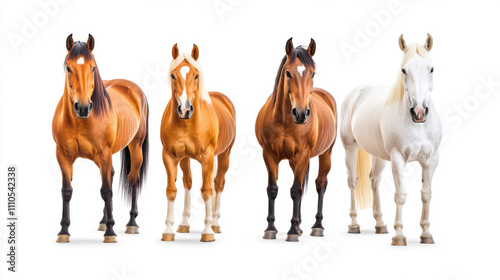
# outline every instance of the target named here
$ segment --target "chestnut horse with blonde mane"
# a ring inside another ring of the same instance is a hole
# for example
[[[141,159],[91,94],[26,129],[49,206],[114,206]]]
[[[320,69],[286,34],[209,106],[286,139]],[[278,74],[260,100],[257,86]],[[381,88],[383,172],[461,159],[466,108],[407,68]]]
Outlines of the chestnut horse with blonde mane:
[[[204,78],[201,66],[197,60],[199,55],[198,47],[194,45],[191,55],[185,53],[180,54],[176,43],[172,50],[173,60],[169,68],[172,96],[164,112],[161,125],[161,139],[163,146],[163,159],[168,179],[166,192],[168,203],[166,227],[162,235],[162,241],[173,241],[175,236],[172,226],[174,222],[174,201],[176,197],[177,190],[176,186],[177,170],[179,163],[183,174],[183,182],[185,190],[185,202],[182,221],[179,226],[177,232],[184,233],[189,232],[190,226],[188,222],[190,215],[190,192],[192,185],[192,179],[190,167],[190,159],[194,159],[202,164],[202,183],[201,192],[206,208],[205,226],[201,236],[201,242],[215,241],[214,233],[220,233],[220,224],[219,226],[221,195],[225,182],[225,174],[229,167],[230,152],[235,140],[235,109],[228,97],[218,92],[207,92],[204,87]]]
[[[311,236],[323,236],[324,229],[322,225],[323,213],[322,215],[323,198],[327,185],[327,176],[331,167],[331,153],[336,137],[337,122],[336,113],[336,103],[331,94],[321,88],[313,88],[313,80],[315,73],[315,64],[312,58],[316,49],[316,43],[312,38],[307,50],[300,46],[294,49],[291,37],[286,44],[286,54],[281,63],[276,79],[273,93],[261,109],[257,117],[255,130],[258,141],[263,149],[263,156],[268,172],[268,185],[267,190],[269,202],[268,226],[264,235],[263,239],[276,239],[277,230],[275,226],[274,204],[278,191],[277,181],[279,162],[287,158],[294,173],[294,182],[291,188],[291,197],[293,201],[293,214],[291,222],[291,227],[287,235],[287,241],[298,241],[302,232],[300,228],[301,218],[301,202],[308,177],[310,158],[319,156],[319,173],[315,183],[318,194],[318,210],[315,223],[312,228]]]
[[[57,106],[53,119],[52,132],[57,146],[56,155],[62,174],[62,188],[63,208],[61,224],[61,230],[58,235],[57,242],[64,243],[70,242],[68,228],[70,224],[69,205],[73,190],[71,184],[73,176],[73,164],[78,157],[92,160],[99,167],[102,179],[101,196],[105,203],[104,214],[98,229],[104,231],[104,243],[116,243],[116,235],[113,229],[114,222],[112,212],[112,184],[114,172],[112,165],[112,155],[122,150],[122,165],[120,182],[123,188],[124,195],[131,203],[130,219],[126,229],[126,233],[138,233],[138,226],[135,220],[138,214],[137,205],[137,197],[146,175],[148,151],[148,119],[149,113],[147,99],[145,95],[137,85],[127,80],[118,79],[106,81],[102,80],[92,53],[94,46],[94,39],[90,34],[87,43],[73,41],[72,35],[67,36],[66,45],[68,52],[65,61],[65,84],[64,93]]]

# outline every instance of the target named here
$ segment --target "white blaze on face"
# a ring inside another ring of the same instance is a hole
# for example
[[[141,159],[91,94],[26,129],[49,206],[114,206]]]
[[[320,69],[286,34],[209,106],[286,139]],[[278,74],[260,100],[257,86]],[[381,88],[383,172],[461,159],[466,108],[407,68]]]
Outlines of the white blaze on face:
[[[302,77],[304,73],[304,72],[306,69],[307,68],[303,65],[299,65],[297,68],[297,70]]]
[[[77,64],[82,65],[85,63],[84,57],[80,57],[79,59],[78,57]]]
[[[185,108],[186,102],[187,100],[186,85],[185,83],[184,87],[181,97],[181,108]],[[189,66],[183,66],[180,70],[182,76],[184,80],[184,82],[186,82],[186,79],[188,72],[189,74],[190,68]]]

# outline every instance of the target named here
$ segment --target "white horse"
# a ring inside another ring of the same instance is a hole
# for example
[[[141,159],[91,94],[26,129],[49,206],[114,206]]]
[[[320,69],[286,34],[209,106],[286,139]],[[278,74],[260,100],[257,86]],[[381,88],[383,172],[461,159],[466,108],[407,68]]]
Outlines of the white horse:
[[[429,228],[429,205],[431,197],[431,186],[432,178],[439,161],[439,147],[442,136],[442,128],[440,119],[431,99],[433,88],[433,74],[434,68],[429,56],[433,43],[433,38],[428,34],[424,45],[414,43],[407,45],[402,34],[399,38],[399,45],[404,54],[398,77],[392,89],[380,86],[365,86],[354,89],[345,99],[342,106],[341,138],[346,152],[346,164],[348,171],[348,184],[351,191],[351,200],[349,233],[360,233],[357,221],[356,199],[362,208],[368,208],[373,200],[373,214],[376,221],[376,233],[387,233],[387,228],[382,219],[378,188],[381,174],[388,160],[391,164],[395,183],[395,200],[397,208],[394,226],[396,233],[392,240],[392,245],[406,246],[406,238],[403,234],[402,211],[406,198],[403,180],[403,172],[407,162],[418,161],[422,168],[422,187],[421,196],[423,207],[420,225],[422,226],[421,243],[434,244]],[[371,191],[369,185],[371,179]],[[374,195],[372,200],[372,190]]]

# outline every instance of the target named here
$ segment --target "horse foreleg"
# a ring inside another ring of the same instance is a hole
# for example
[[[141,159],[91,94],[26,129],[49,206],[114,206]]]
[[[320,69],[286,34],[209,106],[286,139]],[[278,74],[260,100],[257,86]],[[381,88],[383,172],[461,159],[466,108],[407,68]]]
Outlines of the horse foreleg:
[[[403,206],[406,200],[407,195],[403,185],[403,178],[404,168],[406,163],[402,156],[399,152],[395,151],[391,153],[391,162],[393,175],[395,183],[396,190],[395,195],[395,200],[397,207],[396,212],[396,216],[394,226],[396,233],[392,240],[392,245],[401,246],[406,246],[406,238],[402,231],[403,226],[402,219],[402,214]]]
[[[73,190],[71,184],[73,172],[73,166],[74,160],[68,157],[61,149],[57,148],[56,153],[57,160],[59,164],[61,170],[62,176],[62,190],[61,190],[63,202],[62,218],[60,223],[61,229],[58,235],[57,242],[61,243],[65,243],[69,242],[70,235],[68,230],[70,223],[70,202],[72,195]]]
[[[221,197],[225,184],[225,175],[229,168],[230,162],[230,154],[232,146],[218,156],[217,165],[217,173],[214,179],[215,196],[215,200],[214,204],[215,208],[213,210],[213,219],[212,228],[215,233],[221,233],[219,222],[218,222],[221,215],[220,213]]]
[[[100,222],[99,221],[98,231],[105,231],[106,229],[106,222],[107,218],[106,213],[106,207],[104,207],[103,210],[103,216]],[[112,180],[111,184],[112,184],[115,172],[113,167],[111,173]]]
[[[174,241],[175,233],[172,228],[174,221],[174,201],[176,197],[177,189],[175,183],[177,175],[177,168],[178,162],[175,158],[168,154],[163,149],[163,160],[165,167],[167,175],[167,184],[166,193],[168,206],[167,207],[167,216],[165,221],[166,227],[162,235],[162,241]]]
[[[211,227],[213,220],[212,216],[212,212],[213,188],[213,181],[214,157],[213,153],[207,153],[203,158],[201,163],[202,167],[202,186],[201,191],[202,197],[205,203],[205,209],[206,213],[204,221],[205,227],[202,232],[201,239],[202,242],[209,242],[215,240],[214,236],[214,232]]]
[[[439,155],[436,151],[433,156],[426,162],[421,164],[422,166],[422,177],[423,185],[421,193],[421,199],[423,204],[421,220],[420,224],[422,228],[422,233],[420,237],[421,243],[428,244],[434,244],[434,241],[432,235],[429,230],[430,223],[429,222],[429,209],[431,197],[431,185],[433,176],[439,160]]]
[[[266,239],[276,239],[277,230],[274,224],[275,220],[275,200],[278,193],[278,189],[277,180],[279,168],[279,162],[272,153],[265,149],[264,149],[263,153],[263,157],[268,171],[268,184],[267,188],[268,202],[268,217],[267,215],[268,226],[265,231],[263,238]]]
[[[373,215],[376,221],[375,229],[377,234],[383,234],[388,233],[386,224],[383,221],[382,217],[382,213],[380,203],[379,189],[381,173],[382,173],[386,165],[386,161],[373,157],[372,158],[372,168],[370,174],[371,183],[371,187],[373,192]]]
[[[190,227],[188,220],[191,214],[191,197],[190,192],[192,185],[192,176],[190,168],[190,159],[186,157],[180,161],[180,167],[182,171],[183,175],[183,181],[185,192],[184,209],[182,215],[182,221],[179,225],[177,232],[182,233],[189,233]]]
[[[304,185],[303,185],[309,162],[309,152],[302,154],[293,160],[292,165],[295,167],[294,172],[294,182],[290,191],[293,202],[293,213],[291,221],[291,227],[287,234],[287,238],[286,241],[299,241],[300,206],[300,202],[302,198]]]
[[[115,222],[113,218],[112,209],[113,211],[112,200],[113,193],[112,190],[112,162],[111,151],[107,150],[107,151],[102,152],[97,162],[100,169],[101,176],[102,182],[101,192],[101,196],[104,201],[105,205],[106,225],[106,230],[104,234],[104,243],[116,243],[116,235],[113,229]]]
[[[319,236],[319,237],[323,236],[324,229],[322,225],[323,215],[322,211],[323,207],[323,202],[324,194],[326,190],[328,182],[327,175],[329,174],[331,167],[331,156],[333,145],[326,152],[319,156],[319,169],[318,176],[315,182],[316,184],[316,188],[318,195],[318,204],[315,224],[312,227],[311,236]]]

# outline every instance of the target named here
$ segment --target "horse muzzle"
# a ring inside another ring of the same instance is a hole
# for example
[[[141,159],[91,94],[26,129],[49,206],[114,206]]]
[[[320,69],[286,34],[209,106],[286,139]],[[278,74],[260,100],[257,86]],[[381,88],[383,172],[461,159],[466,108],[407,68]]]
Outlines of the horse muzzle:
[[[292,110],[292,114],[295,124],[305,124],[310,116],[311,112],[312,111],[308,108],[301,110],[294,107]]]
[[[181,119],[190,119],[191,115],[192,116],[194,109],[194,108],[189,101],[185,101],[187,102],[184,104],[179,104],[177,108],[177,111]]]
[[[427,107],[424,108],[422,105],[418,105],[418,106],[410,108],[410,114],[412,118],[413,122],[418,123],[424,123],[429,112],[429,108]]]
[[[89,103],[85,105],[78,102],[75,102],[74,105],[74,109],[79,119],[87,119],[90,115],[91,112],[93,108],[93,102],[91,101],[89,101]]]

